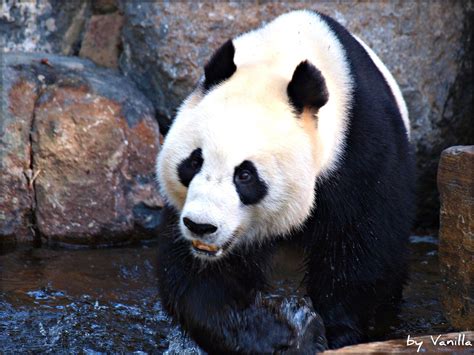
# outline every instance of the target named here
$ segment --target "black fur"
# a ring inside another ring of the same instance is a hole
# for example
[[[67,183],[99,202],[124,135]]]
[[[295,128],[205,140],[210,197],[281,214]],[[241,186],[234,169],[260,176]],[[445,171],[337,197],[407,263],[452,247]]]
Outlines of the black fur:
[[[329,98],[329,96],[323,75],[321,73],[316,67],[306,60],[302,62],[296,67],[291,80],[287,87],[287,93],[291,103],[298,113],[302,112],[305,107],[313,110],[317,110],[321,107],[325,105]]]
[[[383,319],[400,299],[406,275],[408,238],[413,214],[414,180],[414,168],[413,155],[396,101],[383,77],[360,44],[339,24],[327,16],[323,16],[342,44],[347,54],[354,86],[345,149],[337,169],[317,183],[315,207],[303,230],[291,236],[293,243],[302,244],[307,256],[305,283],[315,309],[322,315],[327,331],[329,346],[334,348],[367,340],[369,323],[375,318]],[[221,261],[203,264],[190,254],[190,245],[181,238],[178,230],[163,237],[159,245],[159,270],[160,294],[167,310],[205,350],[213,353],[244,352],[270,352],[291,347],[295,342],[294,330],[280,314],[269,306],[254,301],[258,292],[264,290],[267,271],[266,262],[273,247],[265,245],[247,249],[235,249]],[[308,103],[314,108],[325,100],[308,99],[303,95],[294,94],[299,91],[296,86],[288,92],[294,106],[300,110]],[[314,71],[308,69],[309,64],[304,64],[301,70],[314,75]],[[176,226],[176,221],[169,219],[170,226]],[[296,80],[303,80],[296,72]]]
[[[250,161],[245,161],[235,168],[234,175],[234,183],[240,199],[244,205],[248,205],[255,204],[262,200],[266,196],[268,189],[267,185],[259,176],[257,170],[254,164]],[[243,171],[247,172],[250,177],[249,181],[243,182],[239,180],[239,174],[243,172]]]
[[[205,73],[204,90],[207,91],[214,86],[231,77],[236,70],[236,66],[233,61],[235,50],[232,40],[228,40],[216,51],[210,60],[205,66],[204,69]]]
[[[322,15],[343,45],[348,57],[354,86],[349,128],[345,149],[339,168],[324,180],[320,180],[316,187],[316,209],[306,225],[306,229],[301,235],[309,252],[307,275],[307,288],[316,310],[321,313],[326,326],[329,345],[334,348],[367,340],[368,325],[375,316],[382,318],[389,309],[389,304],[400,299],[407,272],[408,239],[414,210],[414,159],[403,122],[395,100],[387,83],[363,48],[344,27],[329,17]]]
[[[204,264],[191,254],[189,243],[179,236],[179,232],[173,230],[177,226],[178,218],[170,208],[164,208],[164,218],[166,222],[165,235],[160,239],[158,261],[159,289],[162,302],[165,308],[183,327],[203,349],[212,354],[253,353],[270,353],[277,349],[290,348],[294,342],[295,331],[278,311],[272,305],[258,300],[257,292],[267,288],[265,274],[268,270],[268,261],[272,247],[268,245],[248,251],[241,250],[231,254],[223,260]]]
[[[200,170],[203,164],[202,151],[199,147],[190,154],[190,156],[181,162],[178,167],[178,176],[181,182],[184,186],[188,187],[191,181],[194,177]]]

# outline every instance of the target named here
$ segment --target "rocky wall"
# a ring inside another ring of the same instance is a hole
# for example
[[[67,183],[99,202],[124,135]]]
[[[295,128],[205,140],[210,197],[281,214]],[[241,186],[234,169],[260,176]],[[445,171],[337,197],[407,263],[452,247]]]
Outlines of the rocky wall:
[[[276,16],[287,11],[304,8],[320,11],[332,16],[368,43],[391,70],[400,85],[410,112],[413,143],[416,149],[418,172],[418,216],[416,225],[420,227],[437,227],[439,204],[436,188],[436,171],[440,152],[450,145],[471,144],[474,138],[472,62],[473,58],[472,32],[473,0],[425,1],[337,1],[333,2],[321,1],[162,1],[86,0],[61,1],[57,0],[15,1],[2,2],[0,10],[0,43],[4,51],[18,50],[80,55],[91,59],[101,65],[119,68],[123,75],[131,79],[153,104],[162,131],[166,131],[180,102],[191,91],[202,72],[202,67],[213,51],[227,39],[267,22]]]

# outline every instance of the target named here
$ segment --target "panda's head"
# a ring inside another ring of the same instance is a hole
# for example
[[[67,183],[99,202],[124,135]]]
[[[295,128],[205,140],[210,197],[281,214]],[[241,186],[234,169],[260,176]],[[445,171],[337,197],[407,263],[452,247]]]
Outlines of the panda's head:
[[[205,75],[198,88],[182,105],[173,124],[168,133],[158,159],[157,168],[158,179],[163,196],[179,212],[179,225],[182,237],[189,241],[189,245],[195,256],[207,259],[216,259],[225,255],[238,245],[251,247],[272,237],[287,234],[301,226],[310,214],[314,201],[315,182],[321,167],[315,135],[318,111],[328,100],[328,92],[322,73],[307,60],[296,61],[287,75],[273,71],[272,65],[252,64],[240,65],[234,61],[236,53],[233,41],[228,41],[214,55],[205,68]]]

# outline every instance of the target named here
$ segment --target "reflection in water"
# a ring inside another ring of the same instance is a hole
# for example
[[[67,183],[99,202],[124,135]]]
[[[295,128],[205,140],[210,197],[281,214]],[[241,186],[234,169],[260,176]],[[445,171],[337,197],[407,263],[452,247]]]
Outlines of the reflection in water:
[[[188,338],[165,316],[157,297],[157,283],[154,267],[156,254],[153,245],[137,247],[89,250],[54,250],[43,248],[39,249],[17,250],[0,257],[0,351],[11,352],[29,351],[74,352],[142,352],[147,353],[156,352],[197,354],[202,353],[192,341]],[[416,334],[441,333],[450,330],[443,317],[438,299],[440,279],[437,264],[436,239],[431,237],[412,237],[412,278],[404,294],[405,300],[400,317],[400,324],[391,330],[390,338],[404,337],[407,333]],[[275,292],[268,297],[289,296],[297,287],[300,294],[304,294],[297,279],[292,278],[299,272],[298,256],[288,251],[278,256],[275,271]]]

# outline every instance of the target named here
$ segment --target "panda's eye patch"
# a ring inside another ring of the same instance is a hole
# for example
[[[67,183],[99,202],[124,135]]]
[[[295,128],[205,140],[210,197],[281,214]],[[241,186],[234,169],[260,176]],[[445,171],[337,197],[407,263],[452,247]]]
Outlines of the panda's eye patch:
[[[185,159],[179,164],[178,169],[178,176],[180,181],[184,186],[188,187],[195,175],[199,172],[201,168],[203,163],[202,152],[201,148],[197,148]]]
[[[246,160],[236,167],[234,173],[234,182],[241,201],[244,205],[248,205],[255,204],[265,197],[268,189],[266,183],[260,178],[257,170],[254,164],[250,161]]]

